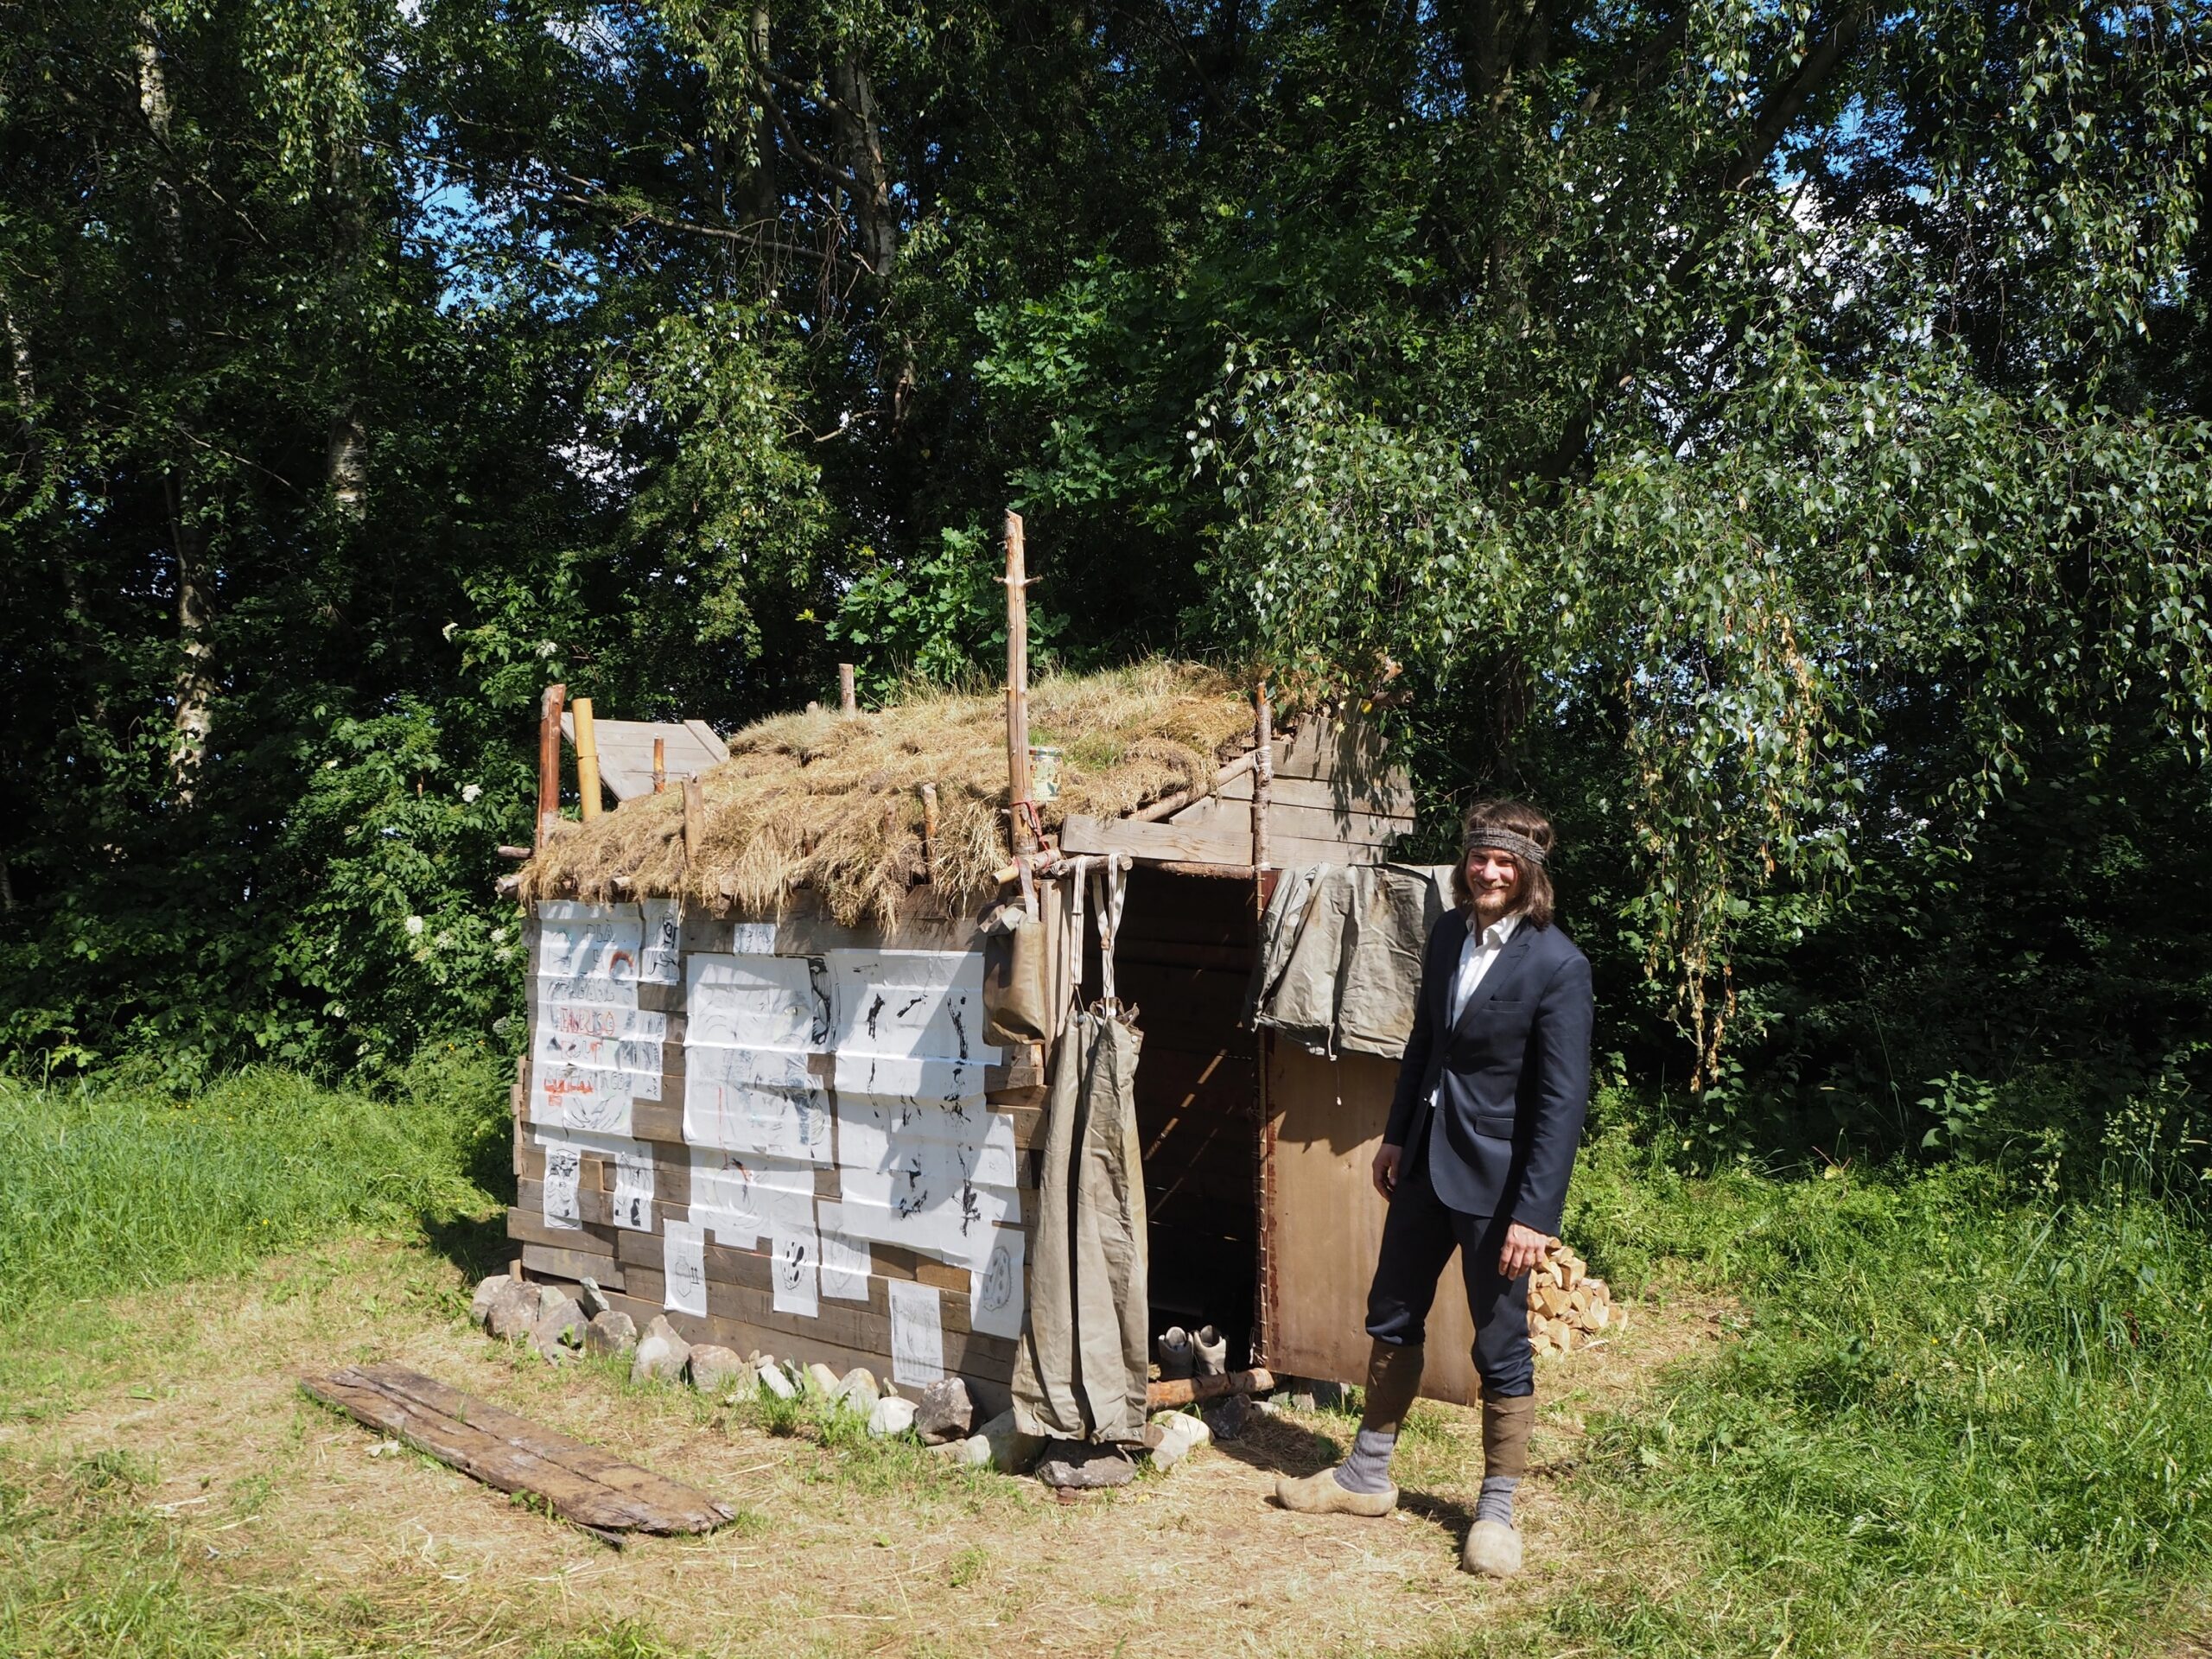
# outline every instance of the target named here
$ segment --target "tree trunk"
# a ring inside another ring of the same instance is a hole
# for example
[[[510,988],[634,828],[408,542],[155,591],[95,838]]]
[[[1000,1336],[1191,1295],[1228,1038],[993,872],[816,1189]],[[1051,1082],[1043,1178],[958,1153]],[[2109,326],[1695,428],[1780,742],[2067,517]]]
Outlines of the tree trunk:
[[[833,110],[839,150],[837,160],[851,175],[856,238],[861,259],[877,283],[888,282],[898,253],[898,226],[883,157],[872,83],[857,47],[840,54],[833,67]]]
[[[186,498],[184,456],[174,451],[164,459],[163,498],[174,550],[179,656],[168,774],[171,794],[179,805],[192,805],[207,746],[216,683],[212,626],[212,582]],[[181,346],[188,334],[178,298],[183,263],[181,198],[172,175],[171,105],[154,17],[140,14],[136,55],[140,106],[156,147],[149,183],[159,253],[160,288],[166,326],[173,341]]]

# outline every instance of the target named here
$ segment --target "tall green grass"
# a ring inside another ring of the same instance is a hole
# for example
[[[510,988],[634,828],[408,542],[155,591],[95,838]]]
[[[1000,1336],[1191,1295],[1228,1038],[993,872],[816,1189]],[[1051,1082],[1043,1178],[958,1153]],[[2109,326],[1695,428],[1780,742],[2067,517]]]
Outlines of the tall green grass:
[[[2025,1201],[1982,1169],[1775,1181],[1744,1173],[1699,1182],[1677,1177],[1615,1141],[1595,1149],[1580,1199],[1575,1235],[1595,1259],[1631,1282],[1669,1261],[1745,1304],[1740,1341],[1669,1378],[1648,1409],[1600,1427],[1586,1480],[1607,1487],[1632,1523],[1677,1547],[1641,1584],[1616,1574],[1569,1593],[1549,1614],[1556,1635],[1600,1651],[1671,1656],[2101,1654],[2128,1649],[2172,1594],[2212,1573],[2212,1259],[2204,1220],[2184,1207],[2118,1194],[2060,1205]]]
[[[300,1246],[339,1229],[391,1229],[480,1212],[494,1201],[486,1189],[505,1165],[504,1085],[483,1064],[447,1067],[425,1063],[385,1092],[322,1088],[285,1071],[251,1070],[184,1099],[151,1090],[30,1087],[0,1083],[0,1323],[11,1323],[58,1302],[124,1293],[235,1268],[262,1255]]]

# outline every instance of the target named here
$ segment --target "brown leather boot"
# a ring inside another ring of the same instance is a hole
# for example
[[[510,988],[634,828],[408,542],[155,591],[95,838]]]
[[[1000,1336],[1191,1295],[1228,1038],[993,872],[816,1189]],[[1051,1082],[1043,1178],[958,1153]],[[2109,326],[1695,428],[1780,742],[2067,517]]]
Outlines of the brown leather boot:
[[[1523,1478],[1528,1466],[1528,1448],[1535,1418],[1535,1395],[1501,1398],[1491,1396],[1486,1389],[1482,1406],[1486,1477]],[[1522,1543],[1518,1529],[1496,1521],[1479,1521],[1471,1527],[1463,1548],[1463,1564],[1467,1571],[1485,1576],[1503,1578],[1517,1573],[1522,1563]]]
[[[1403,1420],[1418,1393],[1425,1350],[1419,1344],[1390,1344],[1377,1341],[1372,1344],[1361,1428],[1394,1430]],[[1276,1491],[1277,1501],[1285,1509],[1306,1514],[1346,1514],[1374,1518],[1387,1515],[1395,1507],[1398,1493],[1394,1484],[1382,1492],[1353,1491],[1337,1480],[1338,1465],[1300,1479],[1279,1478]]]

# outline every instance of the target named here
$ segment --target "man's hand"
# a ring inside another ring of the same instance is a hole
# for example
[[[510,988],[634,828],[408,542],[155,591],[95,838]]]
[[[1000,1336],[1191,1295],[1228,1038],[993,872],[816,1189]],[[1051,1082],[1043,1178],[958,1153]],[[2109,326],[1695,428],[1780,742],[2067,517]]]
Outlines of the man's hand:
[[[1544,1260],[1551,1242],[1548,1236],[1517,1223],[1509,1224],[1499,1262],[1500,1275],[1510,1281],[1529,1271]]]
[[[1371,1173],[1374,1186],[1387,1202],[1394,1198],[1402,1151],[1402,1147],[1386,1143],[1379,1147],[1372,1163]]]

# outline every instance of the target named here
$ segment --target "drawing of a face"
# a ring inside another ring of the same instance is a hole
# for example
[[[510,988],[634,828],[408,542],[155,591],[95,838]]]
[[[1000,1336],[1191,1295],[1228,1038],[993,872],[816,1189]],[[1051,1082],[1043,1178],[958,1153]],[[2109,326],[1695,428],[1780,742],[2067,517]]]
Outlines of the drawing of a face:
[[[804,1241],[798,1239],[788,1240],[778,1261],[778,1271],[781,1286],[785,1291],[794,1291],[798,1288],[808,1263],[808,1254]]]

